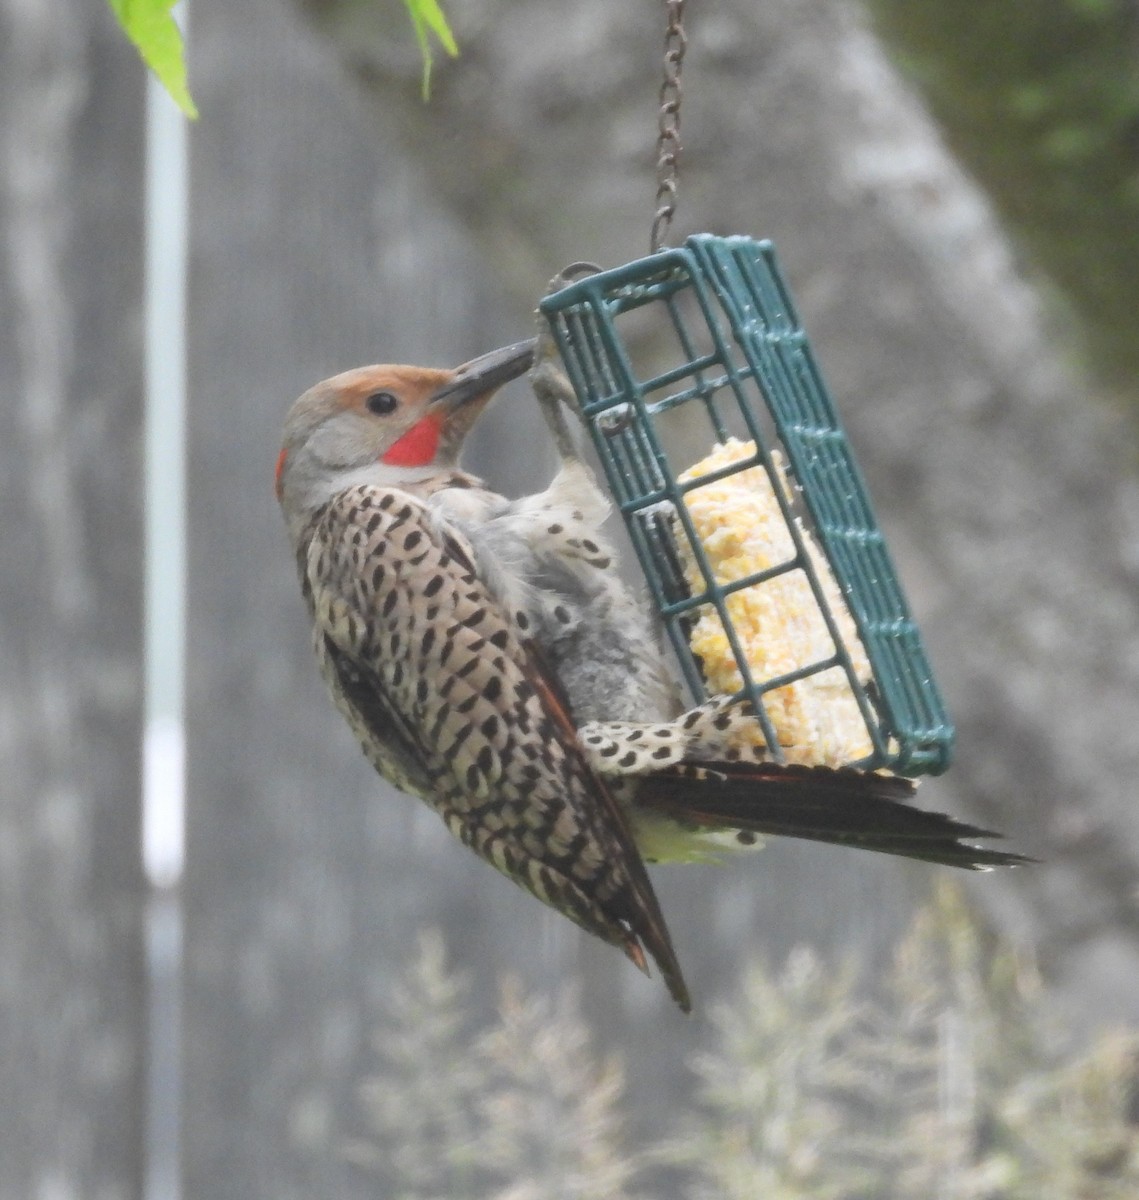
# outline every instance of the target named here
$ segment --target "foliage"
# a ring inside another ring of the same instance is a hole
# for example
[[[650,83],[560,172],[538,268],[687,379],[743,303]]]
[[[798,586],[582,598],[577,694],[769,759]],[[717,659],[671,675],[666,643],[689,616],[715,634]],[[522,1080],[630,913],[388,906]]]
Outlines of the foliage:
[[[554,1005],[541,998],[524,996],[516,980],[507,980],[502,988],[499,1025],[485,1034],[475,1046],[475,1056],[489,1067],[492,1083],[478,1106],[483,1135],[480,1145],[480,1162],[502,1179],[501,1189],[489,1193],[497,1200],[590,1200],[595,1197],[626,1200],[635,1164],[621,1149],[621,1123],[616,1109],[624,1088],[622,1071],[616,1061],[594,1062],[588,1031],[577,1015],[575,1002],[566,994]]]
[[[982,934],[955,887],[944,885],[903,938],[881,995],[872,1002],[856,1000],[854,973],[835,973],[809,952],[798,951],[775,979],[754,965],[745,978],[741,1002],[717,1011],[717,1048],[695,1064],[702,1083],[702,1108],[674,1156],[694,1171],[696,1199],[739,1196],[967,1200],[1109,1200],[1139,1193],[1139,1136],[1133,1102],[1139,1077],[1139,1036],[1116,1034],[1101,1037],[1089,1052],[1072,1053],[1060,1038],[1034,966],[1013,950]]]
[[[1134,315],[1139,305],[1139,74],[1136,70],[1139,12],[1132,0],[982,0],[868,0],[880,32],[924,91],[961,159],[975,172],[1032,260],[1057,283],[1085,331],[1088,346],[1105,376],[1133,381],[1139,366],[1139,342],[1134,333]]]
[[[382,1071],[364,1090],[369,1132],[354,1154],[384,1174],[399,1200],[583,1200],[587,1197],[627,1200],[638,1177],[653,1163],[684,1171],[688,1200],[931,1200],[1120,1200],[1139,1193],[1139,1035],[1102,1034],[1089,1049],[1075,1051],[1061,1035],[1032,962],[980,930],[956,888],[945,884],[915,920],[873,997],[852,967],[835,968],[807,949],[796,950],[777,973],[756,963],[746,970],[737,996],[713,1010],[713,1045],[693,1060],[699,1103],[669,1139],[634,1156],[623,1150],[619,1112],[624,1080],[618,1063],[597,1062],[573,1001],[527,997],[513,981],[503,986],[498,1023],[476,1035],[467,1028],[465,984],[445,969],[441,941],[431,935],[397,991],[376,1044]]]
[[[422,935],[419,953],[390,997],[386,1022],[373,1039],[381,1073],[361,1088],[361,1100],[368,1118],[369,1136],[348,1146],[347,1154],[360,1165],[383,1169],[395,1200],[468,1195],[477,1177],[475,1107],[491,1082],[484,1062],[469,1052],[469,1023],[466,1016],[467,980],[447,968],[442,940],[437,932]]]
[[[197,118],[197,111],[188,89],[182,35],[171,12],[177,0],[107,0],[126,35],[137,48],[141,57],[182,111],[191,118]]]
[[[381,1070],[361,1091],[368,1134],[347,1148],[351,1158],[381,1175],[396,1200],[595,1200],[632,1200],[626,1185],[636,1167],[622,1149],[617,1107],[623,1091],[623,1075],[615,1062],[595,1062],[587,1031],[568,995],[554,1005],[541,998],[524,996],[516,980],[503,981],[498,1024],[474,1037],[465,1014],[466,981],[446,969],[441,937],[432,932],[421,939],[420,953],[393,994],[385,1022],[374,1042]]]
[[[138,50],[143,60],[184,113],[193,119],[198,115],[188,88],[182,35],[172,13],[177,0],[107,0],[124,32]],[[433,59],[431,38],[435,38],[449,55],[457,56],[458,48],[447,20],[437,0],[404,0],[422,54],[423,64],[423,96],[428,97]]]
[[[424,101],[429,97],[430,79],[433,62],[431,39],[432,34],[451,57],[458,56],[458,48],[447,20],[436,0],[404,0],[409,12],[421,51],[423,62],[422,90]]]
[[[842,1108],[835,1099],[844,1090],[849,1066],[843,1040],[860,1012],[852,993],[853,976],[850,971],[828,972],[812,951],[800,949],[792,953],[782,971],[774,976],[755,964],[745,974],[740,994],[734,1003],[720,1005],[712,1015],[718,1038],[714,1049],[697,1057],[692,1064],[700,1083],[701,1110],[681,1136],[661,1149],[667,1161],[692,1168],[695,1200],[799,1200],[803,1197],[834,1200],[849,1194],[850,1177],[835,1180],[830,1160],[844,1139]]]

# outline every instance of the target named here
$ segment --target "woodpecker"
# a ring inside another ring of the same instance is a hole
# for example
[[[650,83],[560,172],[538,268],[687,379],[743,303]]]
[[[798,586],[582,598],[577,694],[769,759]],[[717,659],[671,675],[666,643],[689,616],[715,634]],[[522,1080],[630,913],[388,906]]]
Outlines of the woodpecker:
[[[723,848],[754,845],[764,833],[802,837],[971,868],[1017,863],[1022,857],[961,843],[989,832],[905,804],[914,785],[895,776],[765,763],[761,751],[741,751],[733,733],[751,714],[724,697],[685,711],[649,611],[617,571],[615,552],[601,529],[610,505],[577,455],[559,409],[569,389],[545,334],[539,347],[531,340],[483,355],[453,370],[398,365],[359,367],[317,384],[298,399],[287,416],[275,479],[313,628],[313,645],[331,695],[376,770],[400,789],[427,802],[457,838],[511,879],[591,933],[620,948],[643,971],[651,955],[677,1005],[689,1012],[691,999],[644,862],[707,859]],[[536,495],[508,501],[458,466],[464,439],[499,387],[533,368],[532,381],[563,462],[549,488]]]

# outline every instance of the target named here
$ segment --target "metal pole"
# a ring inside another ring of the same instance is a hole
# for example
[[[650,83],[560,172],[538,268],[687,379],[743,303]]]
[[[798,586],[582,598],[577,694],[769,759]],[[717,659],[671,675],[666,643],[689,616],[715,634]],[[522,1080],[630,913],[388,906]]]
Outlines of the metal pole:
[[[145,1128],[144,1200],[180,1200],[182,914],[179,884],[183,873],[185,782],[184,687],[186,583],[185,426],[186,363],[185,338],[188,208],[187,122],[153,75],[147,79],[145,323],[145,721],[143,739],[142,858],[150,889],[147,907],[148,1029]],[[181,23],[185,27],[186,3],[179,4]]]

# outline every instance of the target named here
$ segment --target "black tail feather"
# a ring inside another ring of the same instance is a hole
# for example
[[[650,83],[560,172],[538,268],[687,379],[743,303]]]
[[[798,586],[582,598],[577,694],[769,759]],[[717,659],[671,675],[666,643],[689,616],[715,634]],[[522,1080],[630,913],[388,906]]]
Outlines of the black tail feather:
[[[792,837],[854,847],[966,869],[982,869],[1033,862],[1024,855],[968,845],[960,839],[1000,837],[996,833],[905,803],[914,793],[914,783],[906,778],[843,769],[771,764],[710,763],[662,771],[646,779],[637,793],[637,804],[694,825]]]

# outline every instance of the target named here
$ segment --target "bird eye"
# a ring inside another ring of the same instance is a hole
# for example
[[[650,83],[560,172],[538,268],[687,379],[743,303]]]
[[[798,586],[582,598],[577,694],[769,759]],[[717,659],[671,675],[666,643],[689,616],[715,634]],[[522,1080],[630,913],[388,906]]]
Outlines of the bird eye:
[[[388,415],[395,411],[399,404],[398,398],[390,392],[382,391],[369,396],[365,403],[368,410],[377,415]]]

